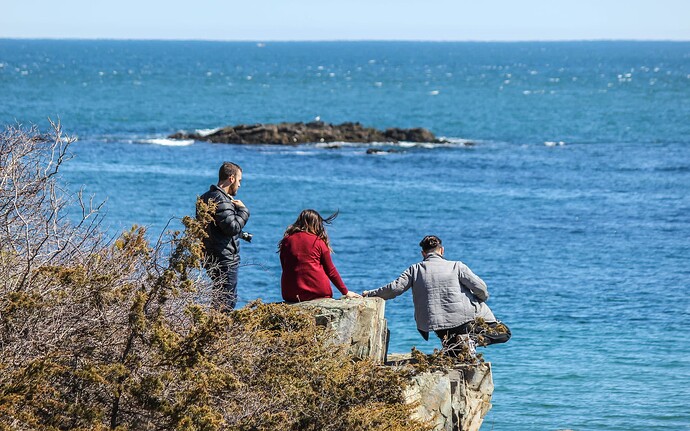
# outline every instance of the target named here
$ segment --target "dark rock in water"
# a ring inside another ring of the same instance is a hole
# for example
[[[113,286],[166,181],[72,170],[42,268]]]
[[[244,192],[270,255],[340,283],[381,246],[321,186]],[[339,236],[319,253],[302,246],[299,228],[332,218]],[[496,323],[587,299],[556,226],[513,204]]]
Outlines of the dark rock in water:
[[[394,142],[404,141],[409,142],[420,142],[437,143],[442,142],[435,137],[429,130],[422,128],[403,129],[389,128],[384,133],[387,138]]]
[[[383,131],[372,128],[364,127],[359,123],[353,123],[349,122],[336,125],[319,121],[304,123],[300,122],[295,123],[261,124],[228,126],[209,134],[188,133],[180,132],[170,135],[169,139],[191,139],[216,143],[293,145],[307,143],[336,142],[357,142],[361,143],[382,142],[396,143],[401,141],[438,143],[447,142],[438,139],[428,130],[421,128],[404,129],[396,128],[390,128]]]
[[[193,134],[188,134],[184,132],[180,131],[181,132],[178,132],[168,136],[169,139],[174,139],[178,140],[189,139],[189,135],[190,136]]]
[[[375,154],[379,153],[384,152],[384,150],[376,148],[370,148],[366,150],[366,154]]]
[[[390,149],[386,150],[378,148],[370,148],[366,150],[366,154],[370,154],[389,153],[397,153],[401,152],[401,151],[394,149]]]

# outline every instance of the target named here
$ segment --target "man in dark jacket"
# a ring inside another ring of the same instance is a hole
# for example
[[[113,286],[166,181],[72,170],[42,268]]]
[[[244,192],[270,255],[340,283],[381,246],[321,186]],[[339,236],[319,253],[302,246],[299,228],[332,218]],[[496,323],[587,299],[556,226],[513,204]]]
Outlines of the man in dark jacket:
[[[214,221],[207,226],[208,237],[204,241],[206,256],[206,269],[214,284],[214,291],[211,305],[223,311],[229,311],[235,308],[237,300],[237,288],[238,268],[240,263],[239,242],[244,227],[249,217],[249,211],[241,200],[233,199],[241,185],[242,177],[242,169],[237,164],[230,162],[224,162],[219,170],[219,179],[217,185],[211,185],[209,190],[199,198],[206,203],[213,201],[216,205]]]

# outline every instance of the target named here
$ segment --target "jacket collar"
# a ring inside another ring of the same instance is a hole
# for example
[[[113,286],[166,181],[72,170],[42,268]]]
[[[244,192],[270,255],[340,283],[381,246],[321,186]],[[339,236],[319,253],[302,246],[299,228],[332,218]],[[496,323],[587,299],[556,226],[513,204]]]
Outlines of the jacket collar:
[[[233,197],[228,194],[220,187],[214,184],[211,185],[211,190],[217,190],[227,197],[231,200],[233,200]]]
[[[434,252],[431,253],[427,254],[425,258],[424,257],[424,261],[440,259],[444,259],[445,258],[438,253]]]

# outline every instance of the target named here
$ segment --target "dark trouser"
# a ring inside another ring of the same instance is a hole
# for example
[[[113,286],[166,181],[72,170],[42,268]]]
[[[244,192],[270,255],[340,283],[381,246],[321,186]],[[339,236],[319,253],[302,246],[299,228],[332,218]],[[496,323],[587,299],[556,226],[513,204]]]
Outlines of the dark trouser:
[[[237,301],[237,288],[239,259],[234,261],[220,261],[207,268],[207,272],[213,282],[213,290],[211,294],[211,305],[216,309],[225,312],[229,312],[235,308]]]
[[[487,346],[493,344],[506,343],[511,337],[511,331],[503,322],[485,322],[480,324],[475,321],[471,321],[457,327],[439,330],[435,331],[436,335],[441,339],[442,347],[447,350],[452,354],[455,349],[459,348],[459,335],[468,334],[473,341],[479,346]]]

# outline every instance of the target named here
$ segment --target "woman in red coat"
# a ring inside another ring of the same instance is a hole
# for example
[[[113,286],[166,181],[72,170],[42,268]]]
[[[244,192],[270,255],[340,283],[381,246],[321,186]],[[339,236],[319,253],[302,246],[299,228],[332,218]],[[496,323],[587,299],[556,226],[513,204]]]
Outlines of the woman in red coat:
[[[331,250],[329,238],[324,227],[324,223],[328,224],[337,216],[337,212],[324,220],[318,212],[310,209],[302,211],[295,222],[286,229],[283,239],[278,244],[282,269],[281,286],[283,300],[290,302],[298,302],[321,298],[332,298],[331,281],[346,298],[362,297],[357,293],[348,291],[331,259]]]

